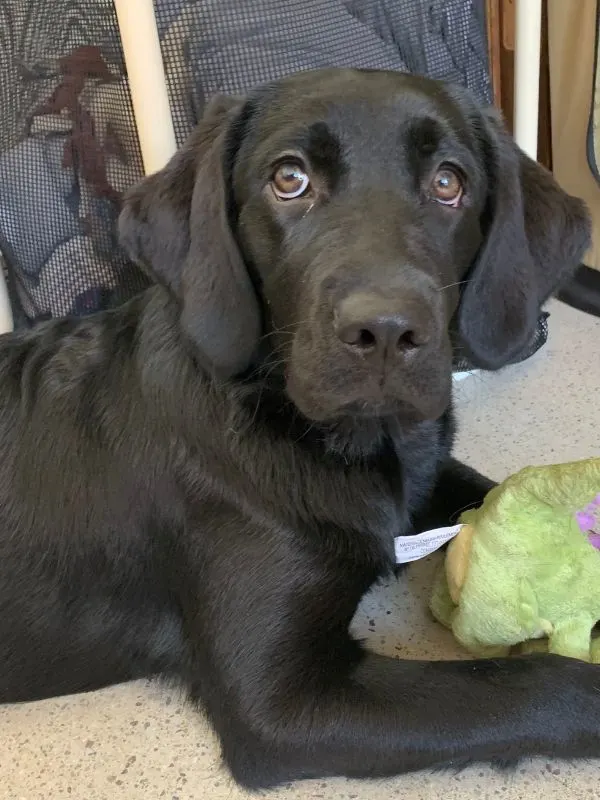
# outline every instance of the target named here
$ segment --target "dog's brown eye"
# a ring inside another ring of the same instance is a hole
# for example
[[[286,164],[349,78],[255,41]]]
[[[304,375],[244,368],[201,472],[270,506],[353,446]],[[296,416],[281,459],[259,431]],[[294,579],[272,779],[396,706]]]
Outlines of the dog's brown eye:
[[[299,198],[307,192],[310,186],[310,181],[308,176],[304,170],[297,164],[291,162],[287,162],[279,165],[274,174],[271,183],[274,192],[277,197],[282,200],[289,200]]]
[[[431,192],[433,197],[437,202],[454,207],[458,206],[462,197],[464,189],[462,180],[454,170],[448,167],[442,167],[436,173],[431,188]]]

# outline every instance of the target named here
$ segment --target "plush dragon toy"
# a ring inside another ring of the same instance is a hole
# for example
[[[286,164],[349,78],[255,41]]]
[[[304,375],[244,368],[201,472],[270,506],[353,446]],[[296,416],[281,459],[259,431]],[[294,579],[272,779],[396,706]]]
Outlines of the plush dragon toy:
[[[600,639],[593,639],[592,630],[600,618],[600,457],[567,464],[527,468],[512,476],[489,493],[481,508],[464,513],[461,518],[462,527],[449,546],[444,564],[437,576],[430,604],[434,616],[452,630],[458,641],[473,654],[480,656],[506,656],[516,645],[520,651],[547,649],[552,653],[600,663]]]

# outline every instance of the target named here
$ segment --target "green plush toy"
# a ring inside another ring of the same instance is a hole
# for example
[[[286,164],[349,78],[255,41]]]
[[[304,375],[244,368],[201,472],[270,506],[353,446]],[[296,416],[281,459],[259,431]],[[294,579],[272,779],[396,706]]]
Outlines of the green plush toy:
[[[444,565],[437,576],[430,606],[435,617],[452,630],[458,641],[476,656],[508,655],[517,644],[521,650],[539,649],[540,639],[552,653],[600,663],[600,639],[591,639],[592,629],[600,619],[600,458],[566,464],[524,469],[491,491],[480,509],[463,513],[460,522],[465,524],[449,546]]]

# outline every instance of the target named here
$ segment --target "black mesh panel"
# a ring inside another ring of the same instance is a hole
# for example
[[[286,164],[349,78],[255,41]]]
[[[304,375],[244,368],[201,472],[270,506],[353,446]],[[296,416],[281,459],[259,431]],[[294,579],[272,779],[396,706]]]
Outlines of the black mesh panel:
[[[206,100],[216,93],[237,94],[296,71],[327,67],[356,67],[408,71],[459,83],[470,88],[483,103],[491,103],[492,94],[488,70],[483,0],[199,0],[192,2],[177,0],[154,0],[178,143],[182,143],[201,113]]]
[[[52,316],[89,313],[121,302],[147,285],[141,271],[125,259],[116,242],[115,225],[123,191],[143,174],[116,19],[112,0],[1,0],[0,9],[0,249],[26,316],[31,320]],[[481,0],[155,0],[155,7],[178,145],[182,143],[200,116],[207,98],[218,92],[237,93],[295,71],[327,66],[355,66],[416,72],[465,84],[484,102],[491,101]]]
[[[34,0],[4,0],[0,5],[0,236],[0,249],[7,263],[23,311],[30,320],[72,314],[85,314],[119,303],[148,284],[140,270],[125,259],[116,244],[115,228],[122,192],[143,174],[112,0],[54,0],[43,4]]]

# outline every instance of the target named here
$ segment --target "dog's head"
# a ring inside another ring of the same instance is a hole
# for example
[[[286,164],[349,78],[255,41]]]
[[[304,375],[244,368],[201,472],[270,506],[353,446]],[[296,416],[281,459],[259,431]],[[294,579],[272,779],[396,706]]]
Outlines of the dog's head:
[[[509,362],[531,340],[542,304],[569,274],[589,244],[589,222],[583,203],[565,194],[546,171],[517,150],[494,111],[479,108],[465,91],[429,80],[396,73],[331,70],[299,74],[243,98],[214,100],[200,126],[164,169],[140,182],[127,196],[120,222],[122,240],[130,255],[167,286],[180,305],[182,328],[208,369],[223,377],[234,377],[265,361],[283,376],[287,394],[304,415],[313,420],[394,414],[413,420],[439,417],[450,401],[452,337],[476,365],[494,370]]]

